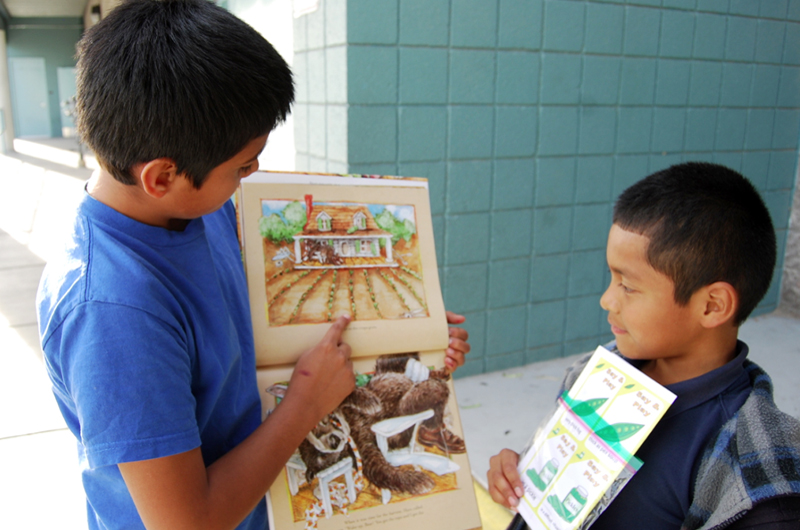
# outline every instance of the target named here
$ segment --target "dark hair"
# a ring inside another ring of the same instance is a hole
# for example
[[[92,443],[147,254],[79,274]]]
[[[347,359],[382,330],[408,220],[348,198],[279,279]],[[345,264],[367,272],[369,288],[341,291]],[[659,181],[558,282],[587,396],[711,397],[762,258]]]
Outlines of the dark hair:
[[[235,155],[256,137],[266,134],[286,118],[294,98],[294,89],[290,68],[273,47],[255,30],[231,14],[207,0],[127,0],[85,34],[78,45],[77,126],[82,139],[95,153],[102,166],[121,182],[133,185],[134,178],[130,171],[133,165],[164,157],[174,159],[180,173],[185,173],[198,189],[212,169]]]
[[[733,322],[738,326],[746,319],[768,290],[776,261],[776,238],[769,212],[755,187],[742,175],[726,167],[708,163],[690,162],[672,166],[649,176],[626,189],[620,196],[614,208],[613,222],[621,228],[650,238],[646,259],[653,268],[669,277],[675,285],[674,297],[677,304],[686,305],[697,290],[718,281],[727,282],[735,288],[739,297],[739,306]]]

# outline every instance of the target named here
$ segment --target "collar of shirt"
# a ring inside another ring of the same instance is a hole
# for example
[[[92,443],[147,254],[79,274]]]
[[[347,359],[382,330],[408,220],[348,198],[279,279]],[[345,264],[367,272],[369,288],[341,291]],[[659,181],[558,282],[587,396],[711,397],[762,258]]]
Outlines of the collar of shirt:
[[[743,365],[749,351],[748,347],[743,341],[737,341],[736,355],[731,361],[720,367],[698,377],[670,385],[664,387],[674,393],[677,397],[666,413],[664,419],[671,417],[705,402],[718,396],[745,373]],[[625,359],[639,369],[643,363],[642,361],[633,361]]]

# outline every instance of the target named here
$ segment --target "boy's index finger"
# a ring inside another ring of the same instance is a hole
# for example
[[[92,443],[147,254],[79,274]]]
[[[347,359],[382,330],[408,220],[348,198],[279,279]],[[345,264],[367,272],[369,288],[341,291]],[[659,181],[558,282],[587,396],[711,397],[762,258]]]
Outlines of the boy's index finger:
[[[323,337],[323,341],[329,341],[336,345],[340,344],[341,335],[349,324],[351,319],[349,315],[343,314],[337,318]]]

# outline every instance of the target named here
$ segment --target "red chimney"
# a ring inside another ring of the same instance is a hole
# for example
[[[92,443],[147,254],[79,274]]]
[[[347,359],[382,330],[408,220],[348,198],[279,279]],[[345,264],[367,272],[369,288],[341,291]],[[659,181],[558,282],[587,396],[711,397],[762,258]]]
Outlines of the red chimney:
[[[313,203],[312,201],[313,197],[310,193],[304,196],[304,200],[306,205],[307,220],[306,224],[304,228],[304,232],[308,230],[312,222],[311,216],[313,208]]]

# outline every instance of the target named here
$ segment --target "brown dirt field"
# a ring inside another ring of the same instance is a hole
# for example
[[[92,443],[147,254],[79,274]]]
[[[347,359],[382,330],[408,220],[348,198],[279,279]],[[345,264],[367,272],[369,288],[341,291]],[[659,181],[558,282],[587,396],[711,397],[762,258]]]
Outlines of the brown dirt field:
[[[377,271],[371,270],[369,274],[379,311],[384,319],[394,319],[401,318],[408,310],[396,293],[386,282]]]
[[[350,298],[348,284],[349,274],[349,270],[339,270],[337,276],[337,283],[332,312],[332,316],[334,319],[339,315],[346,312],[352,316],[351,300]]]
[[[412,311],[418,309],[424,308],[423,303],[426,302],[425,298],[424,287],[421,281],[409,274],[401,270],[391,268],[389,276],[401,292]],[[406,281],[414,291],[414,294],[411,291],[400,278]],[[424,311],[421,315],[426,315],[428,311]]]
[[[356,320],[376,320],[380,318],[377,312],[373,307],[371,299],[364,274],[365,269],[355,269],[353,277],[354,289],[353,296],[356,306]]]
[[[321,280],[314,285],[312,290],[308,293],[304,302],[300,307],[296,316],[292,321],[293,324],[311,323],[324,322],[328,321],[328,308],[327,308],[333,276],[333,271],[328,270],[326,271],[314,271],[313,275],[318,279],[322,275]]]
[[[394,291],[389,283],[390,280],[397,289],[397,293],[393,294],[396,298],[398,295],[403,298],[397,301],[404,307],[404,311],[403,315],[422,308],[418,301],[414,297],[405,285],[388,269],[383,269],[381,275],[379,272],[380,280],[389,290]]]
[[[337,281],[331,314],[332,318],[346,311],[352,315],[352,302],[355,302],[355,320],[401,319],[410,311],[422,315],[426,314],[421,303],[399,278],[404,278],[414,289],[417,295],[424,297],[424,286],[420,280],[398,268],[379,268],[381,269],[336,269]],[[270,325],[277,326],[289,324],[292,313],[303,295],[320,275],[324,274],[323,278],[306,297],[291,324],[328,322],[328,303],[335,270],[329,269],[310,270],[300,269],[287,272],[269,282],[266,287],[267,301],[277,298],[270,306]],[[365,271],[369,276],[378,306],[378,311],[374,308],[365,277]],[[402,300],[382,276],[381,272],[390,278],[402,296]],[[354,287],[352,301],[349,290],[349,283],[351,270]],[[292,284],[286,292],[279,294],[286,286]],[[304,272],[308,272],[301,280],[297,280]]]
[[[292,313],[302,295],[313,283],[316,278],[321,273],[312,270],[309,274],[292,286],[289,290],[279,297],[273,304],[269,306],[270,321],[270,325],[283,325],[288,323]],[[297,272],[298,276],[301,273]]]
[[[302,272],[298,270],[291,270],[272,280],[265,285],[267,300],[269,302],[288,284],[295,280]],[[265,280],[270,278],[273,275],[266,275]]]
[[[420,277],[422,268],[419,253],[416,235],[408,242],[401,238],[393,247],[393,251],[396,255],[395,260],[403,266],[419,272]]]

